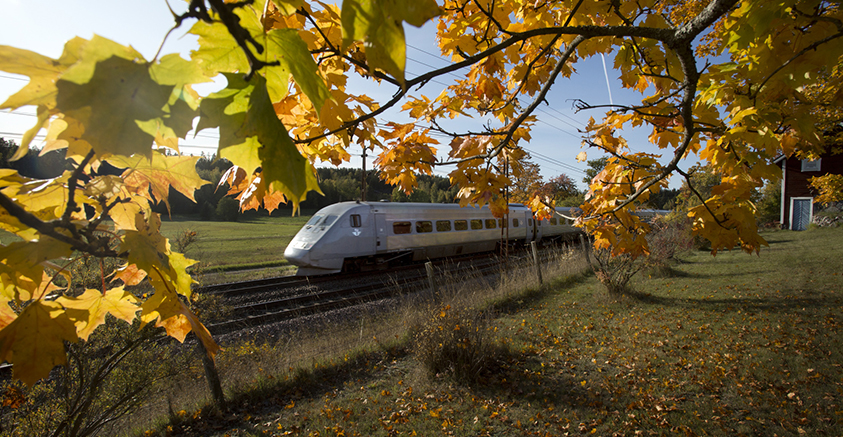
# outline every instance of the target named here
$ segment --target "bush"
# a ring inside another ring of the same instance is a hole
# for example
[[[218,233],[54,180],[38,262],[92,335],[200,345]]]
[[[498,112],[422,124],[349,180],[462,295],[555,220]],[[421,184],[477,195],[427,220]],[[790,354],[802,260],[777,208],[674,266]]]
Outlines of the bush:
[[[616,296],[624,294],[629,294],[628,283],[633,276],[644,267],[645,263],[641,260],[635,258],[628,254],[621,254],[613,256],[611,249],[593,250],[593,255],[596,262],[592,267],[596,277],[606,289],[610,296]]]
[[[200,219],[204,221],[209,221],[213,219],[215,212],[216,206],[210,202],[206,201],[202,203],[200,211]]]
[[[650,250],[650,255],[645,259],[646,268],[652,272],[655,276],[672,276],[672,270],[671,265],[675,263],[679,254],[691,250],[695,244],[684,221],[658,221],[652,225],[652,231],[648,236],[648,243]]]
[[[177,355],[169,344],[154,340],[161,335],[151,324],[139,330],[139,322],[130,325],[109,315],[106,324],[95,331],[87,341],[67,345],[68,365],[54,368],[50,377],[27,389],[19,381],[7,380],[0,387],[5,398],[0,416],[2,434],[12,436],[39,436],[44,435],[65,436],[113,435],[105,428],[122,417],[131,414],[140,406],[151,400],[158,381],[189,369],[190,354]]]
[[[240,213],[239,208],[239,202],[235,199],[231,197],[223,197],[217,205],[215,213],[218,220],[225,221],[238,221]]]
[[[480,377],[496,368],[505,352],[504,346],[496,341],[489,316],[470,309],[456,309],[446,305],[424,323],[414,337],[414,352],[416,357],[430,375],[449,375],[461,382],[477,382]]]
[[[647,256],[635,258],[627,254],[612,256],[610,249],[597,250],[593,252],[595,262],[592,267],[597,278],[605,287],[610,295],[630,294],[628,284],[634,275],[643,269],[647,269],[657,276],[670,276],[674,274],[671,265],[676,262],[679,254],[690,249],[698,244],[697,240],[692,238],[685,220],[674,219],[658,220],[651,224],[651,231],[647,236],[650,252]]]

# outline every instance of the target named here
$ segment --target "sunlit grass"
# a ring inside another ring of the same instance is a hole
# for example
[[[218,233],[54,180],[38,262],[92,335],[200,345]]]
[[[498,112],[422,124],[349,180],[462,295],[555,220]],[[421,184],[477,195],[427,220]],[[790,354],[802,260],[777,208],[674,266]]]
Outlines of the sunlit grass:
[[[197,240],[189,245],[185,255],[199,263],[191,269],[194,273],[203,274],[272,267],[282,267],[288,265],[283,256],[286,246],[309,218],[304,215],[295,217],[285,216],[257,217],[236,222],[222,222],[187,220],[177,218],[173,220],[164,219],[162,223],[162,233],[173,242],[180,233],[190,230],[197,233]],[[254,275],[245,273],[237,276],[252,279]],[[227,277],[226,281],[237,280]]]

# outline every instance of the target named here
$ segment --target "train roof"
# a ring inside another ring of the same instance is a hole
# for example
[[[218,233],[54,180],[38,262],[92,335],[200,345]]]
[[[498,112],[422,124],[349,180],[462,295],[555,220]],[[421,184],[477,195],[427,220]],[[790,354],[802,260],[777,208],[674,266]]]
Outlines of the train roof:
[[[487,204],[481,207],[470,205],[463,207],[455,203],[426,203],[404,202],[393,202],[347,201],[330,205],[325,207],[320,211],[325,210],[330,213],[340,213],[361,206],[368,206],[374,211],[390,212],[407,211],[432,211],[436,210],[443,211],[451,211],[463,209],[471,211],[489,211]],[[526,206],[519,203],[509,203],[510,212],[528,212],[531,210]],[[560,207],[556,210],[565,211],[572,209],[568,207]]]

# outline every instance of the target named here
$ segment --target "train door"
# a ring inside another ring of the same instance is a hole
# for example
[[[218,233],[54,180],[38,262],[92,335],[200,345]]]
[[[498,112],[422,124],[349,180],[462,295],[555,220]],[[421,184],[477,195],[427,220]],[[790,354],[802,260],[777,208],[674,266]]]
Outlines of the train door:
[[[375,251],[376,253],[388,250],[387,249],[387,230],[386,215],[382,213],[374,213],[375,220],[375,224],[376,244]]]

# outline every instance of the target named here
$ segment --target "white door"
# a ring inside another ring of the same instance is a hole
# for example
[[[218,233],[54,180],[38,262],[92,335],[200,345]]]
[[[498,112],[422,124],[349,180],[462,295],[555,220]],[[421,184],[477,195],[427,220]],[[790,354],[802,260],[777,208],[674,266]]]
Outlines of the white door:
[[[812,198],[791,198],[791,230],[806,230],[812,219]]]
[[[375,249],[376,253],[377,253],[387,250],[387,238],[386,219],[385,214],[379,213],[374,214],[375,218],[376,248]]]

